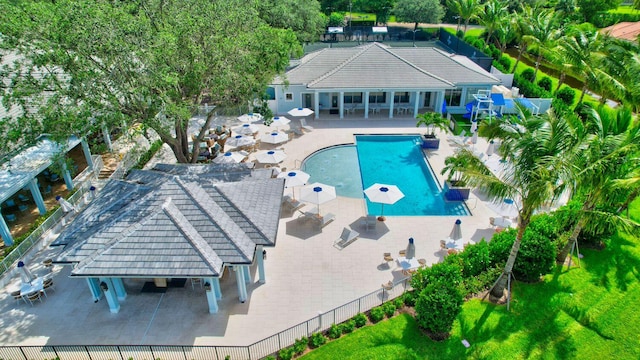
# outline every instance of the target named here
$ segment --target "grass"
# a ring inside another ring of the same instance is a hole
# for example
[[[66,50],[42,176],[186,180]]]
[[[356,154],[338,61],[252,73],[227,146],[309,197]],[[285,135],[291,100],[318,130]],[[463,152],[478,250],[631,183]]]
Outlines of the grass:
[[[635,9],[633,6],[620,6],[615,9],[607,11],[610,13],[623,14],[638,14],[640,11],[640,10]]]
[[[581,268],[574,267],[570,270],[558,267],[541,282],[535,284],[515,283],[511,311],[507,312],[505,307],[474,300],[465,303],[463,310],[454,324],[451,337],[443,342],[434,342],[422,334],[411,316],[404,314],[354,332],[307,354],[303,359],[324,359],[328,358],[357,359],[446,359],[472,358],[495,359],[591,359],[599,358],[640,359],[640,312],[637,308],[640,301],[640,248],[638,239],[627,235],[617,235],[606,241],[605,250],[582,249]],[[640,221],[640,199],[633,203],[630,213],[634,220]],[[466,350],[461,343],[462,338],[468,340],[472,346]]]

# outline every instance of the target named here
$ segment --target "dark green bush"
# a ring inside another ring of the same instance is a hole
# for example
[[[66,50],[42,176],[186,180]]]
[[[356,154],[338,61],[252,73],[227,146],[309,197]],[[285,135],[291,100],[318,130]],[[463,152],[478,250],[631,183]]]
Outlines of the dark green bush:
[[[276,357],[272,355],[270,355],[264,358],[266,360],[276,360]]]
[[[539,86],[528,80],[521,75],[515,73],[514,78],[514,84],[520,89],[520,93],[526,97],[531,98],[550,98],[551,94]],[[532,69],[527,69],[526,71]]]
[[[503,267],[490,267],[485,271],[475,276],[464,279],[463,284],[464,292],[464,296],[468,296],[479,293],[490,288],[498,277],[503,271]]]
[[[521,72],[520,75],[523,79],[533,83],[535,82],[535,76],[534,78],[535,73],[534,69],[530,68],[527,68]]]
[[[460,255],[463,264],[462,275],[465,278],[473,277],[485,271],[489,267],[490,261],[488,245],[486,241],[480,241],[479,243],[472,245],[466,246],[465,250]]]
[[[352,318],[351,320],[347,321],[342,324],[341,325],[342,330],[341,328],[343,334],[347,334],[353,332],[353,331],[355,328],[355,322]]]
[[[505,72],[509,72],[512,66],[510,57],[506,55],[502,55],[498,61],[502,66],[505,70]]]
[[[527,229],[524,234],[514,268],[514,274],[518,280],[531,282],[539,280],[541,275],[547,274],[552,268],[555,261],[556,251],[554,246],[549,238],[531,229]]]
[[[310,339],[310,345],[312,348],[316,348],[326,343],[327,339],[322,333],[313,333]]]
[[[355,322],[356,327],[360,328],[361,327],[365,325],[366,325],[367,319],[366,315],[362,313],[360,313],[353,317],[353,319]]]
[[[370,319],[372,323],[376,323],[380,321],[384,318],[385,314],[384,309],[381,307],[376,307],[372,309],[371,310],[369,316]]]
[[[404,293],[401,297],[403,298],[404,302],[405,305],[408,306],[412,307],[415,306],[416,297],[417,295],[415,291],[413,290],[412,290]]]
[[[412,277],[411,282],[412,287],[419,293],[423,289],[429,284],[432,283],[446,282],[458,286],[462,281],[462,268],[460,263],[455,259],[460,259],[456,256],[448,256],[444,262],[434,264],[430,267],[426,267],[418,270]]]
[[[460,312],[463,302],[463,296],[460,292],[457,287],[445,282],[428,284],[420,293],[415,306],[416,314],[416,320],[419,326],[427,331],[428,335],[433,339],[438,341],[446,339],[448,337],[454,321]]]
[[[387,302],[383,304],[382,307],[386,316],[389,318],[393,317],[393,316],[395,313],[396,308],[394,304],[391,302]]]
[[[158,141],[153,142],[148,150],[142,154],[135,166],[132,168],[137,169],[141,169],[146,165],[162,146],[163,142],[160,140],[156,140]]]
[[[393,303],[396,309],[400,309],[404,307],[404,297],[402,296],[397,297],[399,298],[394,299]]]
[[[489,244],[489,252],[490,262],[491,266],[504,266],[508,257],[516,237],[517,231],[516,229],[507,229],[507,230],[494,234]]]
[[[546,76],[544,76],[537,82],[538,86],[539,86],[548,92],[550,92],[552,87],[552,81],[550,77]]]
[[[293,358],[294,354],[294,349],[290,347],[282,349],[278,352],[278,354],[279,358],[282,360],[289,360]]]
[[[296,355],[300,355],[307,349],[309,341],[309,339],[305,337],[304,337],[300,339],[296,339],[296,340],[293,346],[294,351]]]
[[[572,106],[576,93],[574,89],[570,87],[566,86],[562,86],[555,94],[555,97],[560,100],[566,105],[568,106]]]
[[[331,326],[327,332],[327,334],[331,339],[335,339],[339,338],[342,334],[342,328],[338,325],[334,323]]]
[[[532,231],[536,232],[545,237],[549,238],[552,242],[555,241],[559,234],[561,233],[557,217],[553,214],[549,213],[541,213],[543,214],[534,215],[531,220],[527,228],[527,231]]]

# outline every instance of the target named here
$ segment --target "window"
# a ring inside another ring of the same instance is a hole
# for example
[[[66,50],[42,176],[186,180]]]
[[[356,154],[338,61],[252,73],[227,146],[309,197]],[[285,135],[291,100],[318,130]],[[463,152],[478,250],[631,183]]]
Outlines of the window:
[[[445,98],[447,102],[447,106],[461,106],[461,96],[462,92],[461,89],[451,89],[449,90],[445,90]]]
[[[275,90],[273,87],[267,87],[266,92],[265,90],[266,98],[265,100],[274,100],[276,99],[276,95]]]
[[[423,106],[426,107],[431,107],[431,92],[427,92],[425,93],[424,94],[424,101]]]
[[[360,92],[352,92],[350,93],[345,93],[344,96],[344,103],[347,104],[358,104],[362,103],[362,93]]]
[[[486,91],[486,88],[475,88],[471,87],[473,88],[467,88],[466,96],[465,105],[470,102],[474,101],[475,99],[473,95],[478,94],[480,90],[485,91]]]
[[[398,92],[394,94],[394,103],[409,103],[409,92]]]
[[[369,95],[369,103],[382,104],[386,103],[386,93],[384,92],[371,92]]]
[[[293,93],[285,93],[285,100],[288,101],[293,101]]]

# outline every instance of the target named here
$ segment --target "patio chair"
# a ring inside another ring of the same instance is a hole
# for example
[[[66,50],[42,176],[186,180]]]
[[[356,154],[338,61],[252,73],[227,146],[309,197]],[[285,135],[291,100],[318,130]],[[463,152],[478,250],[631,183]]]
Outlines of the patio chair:
[[[447,249],[446,242],[445,240],[440,240],[440,248],[441,250],[445,250]]]
[[[25,195],[21,193],[20,193],[17,195],[19,200],[22,202],[28,202],[29,200],[28,196]]]
[[[6,220],[12,222],[16,221],[16,219],[17,219],[15,214],[12,214],[10,213],[5,215]]]
[[[347,246],[357,239],[358,238],[360,234],[358,232],[347,227],[344,227],[340,238],[333,244],[338,246],[339,248],[343,248]]]
[[[51,194],[52,192],[52,188],[50,184],[46,186],[43,190],[43,194]]]
[[[306,205],[298,200],[293,199],[291,196],[287,195],[283,197],[283,204],[288,207],[291,212],[294,212],[300,209]]]
[[[195,286],[198,285],[199,285],[200,288],[203,289],[203,282],[201,278],[191,278],[190,281],[191,279],[192,290],[195,290]]]
[[[383,254],[383,256],[384,260],[388,263],[394,261],[393,257],[390,255],[392,254],[387,252]]]
[[[16,205],[14,200],[13,199],[9,199],[4,202],[6,203],[4,203],[6,207],[14,207]]]
[[[18,208],[20,212],[26,212],[24,211],[28,210],[28,206],[24,204],[20,204],[19,206],[18,204]]]
[[[365,230],[369,230],[371,229],[375,230],[377,224],[377,220],[375,216],[371,215],[367,215],[360,223],[365,229]]]
[[[304,130],[308,131],[312,131],[315,129],[311,126],[307,125],[306,121],[307,120],[303,118],[301,119],[300,120],[301,128]]]
[[[52,278],[48,278],[43,280],[43,291],[48,289],[56,291],[55,290],[54,283]],[[46,297],[46,293],[45,291],[45,295]]]
[[[40,292],[41,291],[35,291],[26,295],[26,298],[32,306],[35,301],[38,300],[41,302],[42,302],[42,298]]]
[[[391,291],[393,289],[394,285],[392,281],[391,280],[386,283],[384,283],[381,285],[383,289],[387,291]]]
[[[406,249],[403,249],[399,251],[399,256],[404,257],[406,254]]]
[[[16,290],[16,291],[11,292],[11,295],[15,301],[19,303],[21,300],[25,302],[26,304],[26,301],[22,295],[21,294],[20,290]]]

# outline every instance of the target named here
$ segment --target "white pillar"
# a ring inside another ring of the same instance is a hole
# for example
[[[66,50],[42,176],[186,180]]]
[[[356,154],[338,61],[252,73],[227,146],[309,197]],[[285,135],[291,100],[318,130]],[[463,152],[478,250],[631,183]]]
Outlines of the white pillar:
[[[339,118],[342,119],[344,118],[344,92],[339,92]]]
[[[419,109],[420,97],[420,91],[416,91],[415,94],[415,101],[413,114],[415,119],[417,117]]]
[[[213,286],[214,282],[214,278],[206,278],[202,280],[206,281],[205,282],[205,292],[208,304],[209,312],[209,313],[214,314],[212,313],[217,313],[219,309],[217,302],[216,297],[215,287]]]
[[[369,107],[369,91],[365,91],[365,96],[364,113],[364,118],[367,119],[368,119]]]
[[[318,119],[319,117],[320,109],[319,100],[320,94],[319,92],[315,92],[314,95],[314,101],[315,119]]]
[[[220,280],[217,276],[216,278],[211,278],[212,280],[212,284],[215,295],[218,300],[222,299],[221,289],[220,284]]]
[[[85,138],[81,138],[81,143],[83,151],[84,156],[89,168],[92,170],[94,169],[94,166],[89,146]]]
[[[9,228],[4,218],[4,216],[0,216],[0,236],[2,236],[4,244],[7,247],[12,246],[14,242]]]
[[[243,273],[244,273],[241,266],[234,266],[233,269],[235,271],[236,277],[236,281],[238,289],[239,299],[242,304],[246,301],[247,297],[246,283],[244,281],[244,277]]]
[[[395,93],[396,92],[392,91],[390,93],[390,100],[389,113],[389,117],[390,119],[393,118],[394,104],[394,97]]]
[[[109,131],[106,125],[103,124],[102,128],[103,138],[104,141],[107,146],[107,148],[111,153],[113,150],[113,149]]]
[[[119,301],[123,301],[126,299],[127,295],[123,282],[121,278],[111,278],[112,281],[116,295]]]
[[[109,307],[111,313],[118,313],[120,309],[120,305],[116,295],[115,290],[113,283],[110,278],[100,278],[100,286],[107,300]]]
[[[241,266],[241,267],[243,271],[245,283],[248,284],[251,282],[250,270],[249,266]]]
[[[101,299],[103,294],[100,288],[98,278],[86,278],[89,287],[93,298],[94,302],[97,302]]]
[[[263,257],[263,251],[265,251],[262,245],[258,245],[256,248],[256,252],[255,256],[257,257],[257,263],[259,278],[259,282],[261,283],[265,283],[266,281],[265,271],[264,266],[265,254]]]
[[[38,182],[37,178],[33,178],[28,184],[28,187],[31,193],[32,197],[38,208],[40,214],[42,215],[46,214],[47,210],[41,193],[39,188],[38,187]]]

